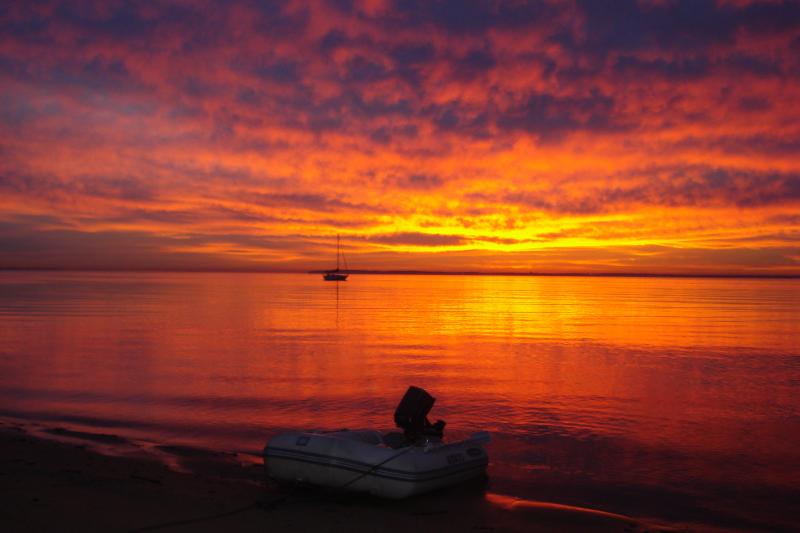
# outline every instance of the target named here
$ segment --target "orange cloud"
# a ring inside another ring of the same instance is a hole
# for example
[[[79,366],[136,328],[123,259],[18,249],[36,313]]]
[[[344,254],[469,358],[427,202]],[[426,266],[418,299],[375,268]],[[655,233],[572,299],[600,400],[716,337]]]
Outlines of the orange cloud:
[[[251,2],[169,3],[88,2],[9,6],[0,31],[0,250],[0,267],[49,267],[307,269],[327,266],[334,234],[341,233],[358,268],[599,272],[800,274],[798,254],[800,187],[800,120],[796,104],[800,95],[800,8],[790,2],[668,2],[650,3],[613,1],[614,10],[597,2],[280,2],[262,6]]]

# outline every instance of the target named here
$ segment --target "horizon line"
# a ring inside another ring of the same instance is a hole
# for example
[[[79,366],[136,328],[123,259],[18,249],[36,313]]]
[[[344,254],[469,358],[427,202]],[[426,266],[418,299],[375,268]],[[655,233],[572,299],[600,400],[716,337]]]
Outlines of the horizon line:
[[[749,279],[800,279],[800,273],[796,274],[698,273],[664,273],[642,272],[593,272],[503,271],[456,271],[413,269],[403,270],[351,269],[343,272],[360,275],[389,275],[486,276],[531,277],[625,277],[640,278],[644,277],[665,278],[713,278],[730,279],[734,278]],[[171,268],[97,268],[45,267],[0,267],[0,272],[18,272],[22,271],[39,272],[92,272],[187,273],[230,273],[253,274],[323,274],[329,270],[273,269],[226,269],[204,268],[189,269]]]

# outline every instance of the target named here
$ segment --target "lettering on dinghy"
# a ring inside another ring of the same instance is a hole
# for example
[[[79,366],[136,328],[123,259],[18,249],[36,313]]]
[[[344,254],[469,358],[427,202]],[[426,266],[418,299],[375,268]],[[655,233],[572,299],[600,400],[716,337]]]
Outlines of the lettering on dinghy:
[[[310,440],[310,437],[306,435],[302,435],[297,438],[296,442],[296,446],[306,446]]]
[[[477,457],[481,456],[483,452],[478,448],[469,448],[466,453],[472,457]]]
[[[455,453],[457,454],[452,454],[447,456],[447,458],[448,464],[452,465],[459,464],[464,462],[464,456],[460,453]]]

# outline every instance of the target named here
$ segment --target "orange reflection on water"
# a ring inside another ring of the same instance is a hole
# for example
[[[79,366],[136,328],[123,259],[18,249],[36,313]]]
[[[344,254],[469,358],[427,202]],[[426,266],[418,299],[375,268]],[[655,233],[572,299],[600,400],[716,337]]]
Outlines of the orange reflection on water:
[[[444,276],[353,276],[347,283],[329,284],[312,275],[200,274],[106,274],[2,273],[0,392],[4,415],[113,432],[144,440],[196,443],[223,449],[259,449],[270,435],[283,428],[391,427],[394,406],[409,383],[423,386],[439,399],[431,416],[446,419],[451,437],[486,428],[494,433],[490,474],[499,487],[547,499],[535,491],[578,477],[582,483],[624,483],[682,491],[698,478],[710,487],[789,490],[798,478],[798,453],[789,434],[798,434],[798,358],[800,282],[793,280]]]

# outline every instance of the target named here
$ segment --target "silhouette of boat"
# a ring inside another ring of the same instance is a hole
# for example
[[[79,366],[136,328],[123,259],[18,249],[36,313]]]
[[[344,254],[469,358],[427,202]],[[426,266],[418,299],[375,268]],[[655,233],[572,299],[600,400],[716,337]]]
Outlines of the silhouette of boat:
[[[346,281],[349,275],[346,271],[347,267],[346,259],[340,249],[340,238],[337,234],[337,248],[336,269],[323,272],[323,279],[326,281]],[[345,265],[345,271],[340,270],[340,257]]]
[[[447,443],[443,441],[444,420],[431,424],[426,417],[435,400],[426,390],[411,386],[394,412],[395,423],[403,432],[396,431],[384,434],[378,430],[288,431],[275,436],[268,442],[263,451],[267,475],[278,482],[303,483],[341,490],[370,493],[385,498],[400,499],[455,485],[485,475],[489,460],[485,447],[491,436],[483,430],[466,439]]]

